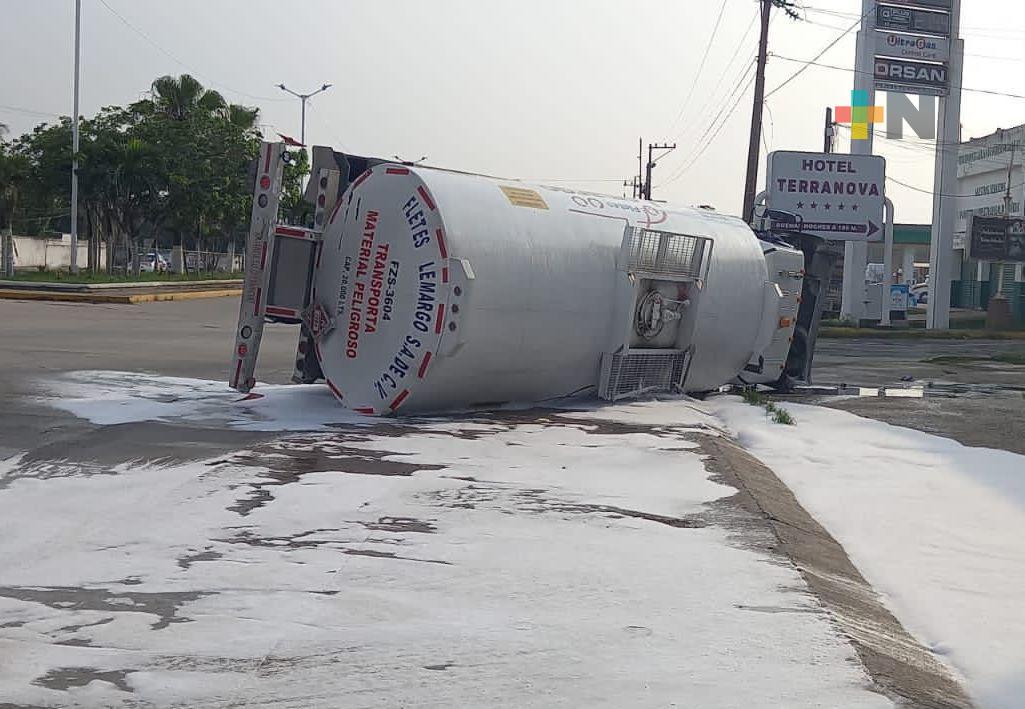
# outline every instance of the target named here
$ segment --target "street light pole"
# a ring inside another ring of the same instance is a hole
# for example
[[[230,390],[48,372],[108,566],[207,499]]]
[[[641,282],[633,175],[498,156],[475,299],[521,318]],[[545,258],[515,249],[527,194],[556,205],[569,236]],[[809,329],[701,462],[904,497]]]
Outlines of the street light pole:
[[[298,93],[288,89],[283,83],[278,85],[278,88],[300,99],[301,101],[301,136],[300,141],[305,147],[305,129],[306,103],[308,99],[331,88],[332,84],[323,84],[321,88],[306,94]]]
[[[73,274],[78,272],[77,254],[78,250],[78,177],[79,127],[79,85],[80,63],[80,32],[81,0],[76,0],[75,11],[75,43],[74,76],[73,117],[72,123],[73,153],[71,185],[71,211],[70,270]]]

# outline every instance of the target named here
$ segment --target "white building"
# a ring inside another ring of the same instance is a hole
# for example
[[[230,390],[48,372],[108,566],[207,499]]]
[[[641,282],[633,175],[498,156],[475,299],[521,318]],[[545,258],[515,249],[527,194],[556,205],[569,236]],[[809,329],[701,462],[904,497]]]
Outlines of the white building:
[[[1010,195],[1010,215],[1015,216],[1025,215],[1025,124],[1008,129],[1000,129],[991,134],[961,143],[958,156],[956,197],[958,204],[954,230],[955,247],[963,254],[961,270],[960,293],[954,293],[954,303],[966,307],[982,307],[997,288],[998,274],[989,263],[971,259],[967,251],[966,237],[968,220],[971,215],[996,216],[1005,214],[1005,199]],[[1003,291],[1012,301],[1012,307],[1025,313],[1025,303],[1018,305],[1017,300],[1025,298],[1025,264],[1003,264]]]

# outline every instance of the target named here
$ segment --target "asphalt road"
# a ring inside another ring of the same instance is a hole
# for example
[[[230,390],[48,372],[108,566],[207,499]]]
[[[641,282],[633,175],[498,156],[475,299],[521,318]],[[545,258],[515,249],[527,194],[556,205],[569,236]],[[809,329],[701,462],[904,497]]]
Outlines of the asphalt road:
[[[86,447],[106,461],[130,456],[143,443],[156,454],[197,456],[223,449],[219,441],[205,441],[210,435],[195,431],[196,448],[174,451],[180,433],[155,426],[98,427],[31,402],[61,372],[96,369],[137,372],[215,380],[226,379],[238,302],[233,297],[201,300],[127,305],[93,305],[37,302],[0,301],[0,436],[0,457],[23,450],[28,440],[51,455],[59,453],[62,446]],[[1008,351],[1025,356],[1025,342],[820,339],[813,374],[814,382],[860,386],[920,384],[928,387],[924,399],[819,398],[817,402],[884,421],[954,438],[962,443],[1025,453],[1025,367],[975,362],[932,364],[923,361],[941,355],[987,356]],[[292,372],[296,331],[294,327],[270,324],[265,329],[257,375],[265,383],[286,383]],[[258,435],[224,431],[223,451]]]
[[[431,522],[395,513],[359,521],[362,543],[354,545],[350,528],[338,528],[333,510],[316,530],[307,518],[323,498],[315,492],[318,475],[343,468],[360,487],[353,497],[326,495],[354,507],[345,513],[356,517],[378,497],[364,491],[361,476],[388,490],[410,478],[411,469],[439,468],[389,460],[367,448],[374,434],[395,437],[395,451],[423,432],[416,422],[385,423],[365,430],[346,426],[327,436],[282,438],[282,434],[245,431],[191,423],[151,421],[98,425],[57,410],[43,401],[70,371],[107,370],[211,380],[225,380],[237,311],[236,298],[215,299],[126,306],[0,301],[0,459],[23,452],[18,469],[39,478],[68,477],[68,490],[75,490],[75,478],[134,461],[159,459],[166,469],[130,464],[124,483],[112,482],[111,492],[90,497],[90,515],[77,519],[61,519],[63,497],[38,499],[45,524],[28,526],[51,540],[36,547],[14,534],[9,542],[20,550],[13,566],[26,580],[0,587],[0,600],[23,608],[49,607],[41,616],[16,619],[8,632],[42,652],[67,646],[68,658],[32,683],[59,692],[105,687],[106,696],[117,696],[153,672],[152,681],[167,681],[194,667],[226,677],[245,676],[250,684],[263,683],[268,701],[283,706],[284,691],[295,694],[295,707],[317,704],[295,687],[303,667],[280,671],[279,644],[306,641],[323,620],[313,605],[340,592],[342,575],[327,589],[299,587],[310,574],[350,573],[358,559],[411,561],[402,552],[433,531]],[[807,586],[793,585],[800,593],[811,592],[842,625],[879,627],[872,643],[856,642],[854,648],[879,692],[908,699],[908,706],[968,707],[958,686],[879,604],[851,601],[874,595],[836,542],[809,517],[771,472],[715,436],[693,439],[708,447],[706,461],[725,484],[743,491],[706,510],[705,517],[679,520],[648,514],[639,518],[675,530],[712,526],[729,530],[739,548],[776,556],[772,562],[803,573]],[[945,343],[938,348],[918,342],[823,341],[815,371],[819,380],[882,385],[911,372],[917,379],[946,373],[944,368],[914,362],[937,353],[960,352],[961,343]],[[155,616],[150,632],[175,627],[186,633],[195,621],[221,618],[229,638],[255,622],[277,644],[230,668],[225,658],[210,656],[212,647],[232,656],[232,649],[216,640],[204,641],[204,653],[159,644],[163,634],[139,633],[140,654],[124,658],[126,636],[106,636],[107,629],[132,624],[141,613]],[[862,407],[866,416],[902,418],[906,425],[924,427],[937,420],[944,435],[959,435],[972,427],[950,415],[970,397],[948,399],[827,401],[828,406]],[[540,489],[534,482],[513,490],[510,503],[494,502],[497,493],[472,475],[441,474],[437,484],[454,488],[444,500],[460,519],[485,505],[502,507],[498,520],[517,519],[525,505],[534,514]],[[492,476],[494,470],[477,470],[474,426],[551,428],[550,413],[533,411],[489,422],[472,422],[452,435],[448,468]],[[293,367],[296,328],[269,324],[265,332],[257,377],[267,383],[287,383]],[[275,605],[285,592],[298,594],[314,619],[284,632]],[[995,380],[1001,393],[1016,380],[1017,370],[984,371],[975,366],[959,380],[981,387]],[[559,502],[553,509],[560,516],[582,511],[634,519],[637,511]],[[329,653],[300,658],[332,682],[344,678],[330,664],[341,660]],[[111,565],[111,579],[63,581],[68,570],[87,576],[91,562],[102,559]],[[256,579],[240,591],[238,577],[246,569],[271,569],[276,580]],[[595,435],[637,435],[641,429],[603,425],[590,432]],[[146,573],[133,567],[132,557],[147,565],[156,559],[172,570]],[[446,671],[452,662],[447,655],[422,666],[429,674]],[[847,580],[836,589],[815,586],[818,574]],[[181,607],[214,604],[197,618],[181,617]],[[187,592],[166,590],[179,574],[192,584]],[[1007,351],[1010,346],[971,343],[971,351]],[[156,532],[148,534],[131,515],[150,516]],[[327,706],[344,689],[328,683]],[[206,460],[195,469],[173,466],[174,462]],[[280,495],[284,498],[271,515],[264,508]],[[212,527],[205,509],[226,519]],[[448,562],[422,564],[433,575]],[[767,619],[792,608],[764,608]],[[425,500],[438,493],[427,489],[411,499]],[[993,434],[1001,448],[1018,445]],[[471,523],[466,529],[470,540],[480,531]],[[282,525],[299,530],[286,534],[273,530]],[[790,529],[813,530],[793,539]],[[1000,400],[1021,407],[1011,393]],[[24,676],[34,676],[32,668],[16,666]],[[382,637],[406,624],[388,625]],[[429,429],[422,445],[435,445]],[[287,503],[297,494],[307,495],[303,502]],[[294,579],[298,590],[278,586]],[[364,548],[369,539],[387,546]],[[144,554],[138,552],[139,544],[154,546]],[[983,400],[977,406],[993,409],[992,401]],[[375,589],[395,582],[375,580]],[[451,686],[441,680],[434,692]],[[257,536],[261,524],[272,530]],[[272,685],[280,675],[287,685]]]
[[[226,381],[238,309],[237,298],[216,298],[130,305],[100,305],[44,302],[0,301],[0,439],[0,459],[30,447],[30,453],[56,458],[72,450],[104,462],[117,462],[139,456],[142,450],[153,456],[196,457],[234,449],[239,444],[267,436],[225,431],[213,438],[208,432],[192,431],[190,445],[181,446],[181,429],[157,424],[99,427],[32,400],[49,392],[55,377],[64,372],[82,370],[113,370]],[[268,324],[263,338],[258,379],[267,383],[287,383],[292,373],[297,331],[294,327]]]
[[[817,398],[816,402],[878,420],[952,438],[964,444],[1025,453],[1025,366],[970,359],[1012,353],[1025,358],[1025,341],[875,340],[819,340],[814,362],[813,380],[818,384],[843,384],[868,387],[900,386],[924,386],[926,396],[920,399],[892,398]],[[926,361],[937,357],[960,358],[939,363]]]

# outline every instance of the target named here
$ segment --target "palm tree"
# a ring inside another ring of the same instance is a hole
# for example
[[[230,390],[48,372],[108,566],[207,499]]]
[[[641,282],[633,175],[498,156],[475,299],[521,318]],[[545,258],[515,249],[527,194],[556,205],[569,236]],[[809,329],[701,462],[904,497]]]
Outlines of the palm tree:
[[[198,111],[213,113],[226,111],[228,107],[222,95],[216,91],[204,87],[197,79],[187,74],[183,74],[178,77],[168,75],[159,78],[152,83],[153,102],[156,108],[176,120],[184,120],[192,113]]]
[[[224,108],[221,112],[222,117],[231,125],[244,130],[248,130],[256,127],[259,113],[259,108],[251,108],[237,104],[231,104]]]
[[[191,75],[184,74],[177,77],[171,76],[163,76],[154,81],[152,85],[153,99],[151,103],[152,107],[164,113],[174,120],[184,120],[197,112],[220,117],[232,126],[245,130],[254,129],[257,124],[259,109],[251,108],[237,104],[228,104],[219,92],[206,88]]]

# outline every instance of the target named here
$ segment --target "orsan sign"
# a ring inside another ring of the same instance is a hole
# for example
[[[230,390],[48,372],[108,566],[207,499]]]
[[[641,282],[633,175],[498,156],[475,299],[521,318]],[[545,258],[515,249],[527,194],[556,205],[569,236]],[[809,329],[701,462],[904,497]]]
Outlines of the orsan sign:
[[[788,151],[775,151],[769,155],[767,175],[767,207],[793,213],[801,217],[801,231],[829,239],[863,241],[880,238],[885,194],[885,161],[882,157]]]
[[[874,61],[874,74],[876,82],[876,88],[880,90],[937,95],[946,95],[948,74],[946,65],[906,61],[877,56]]]

